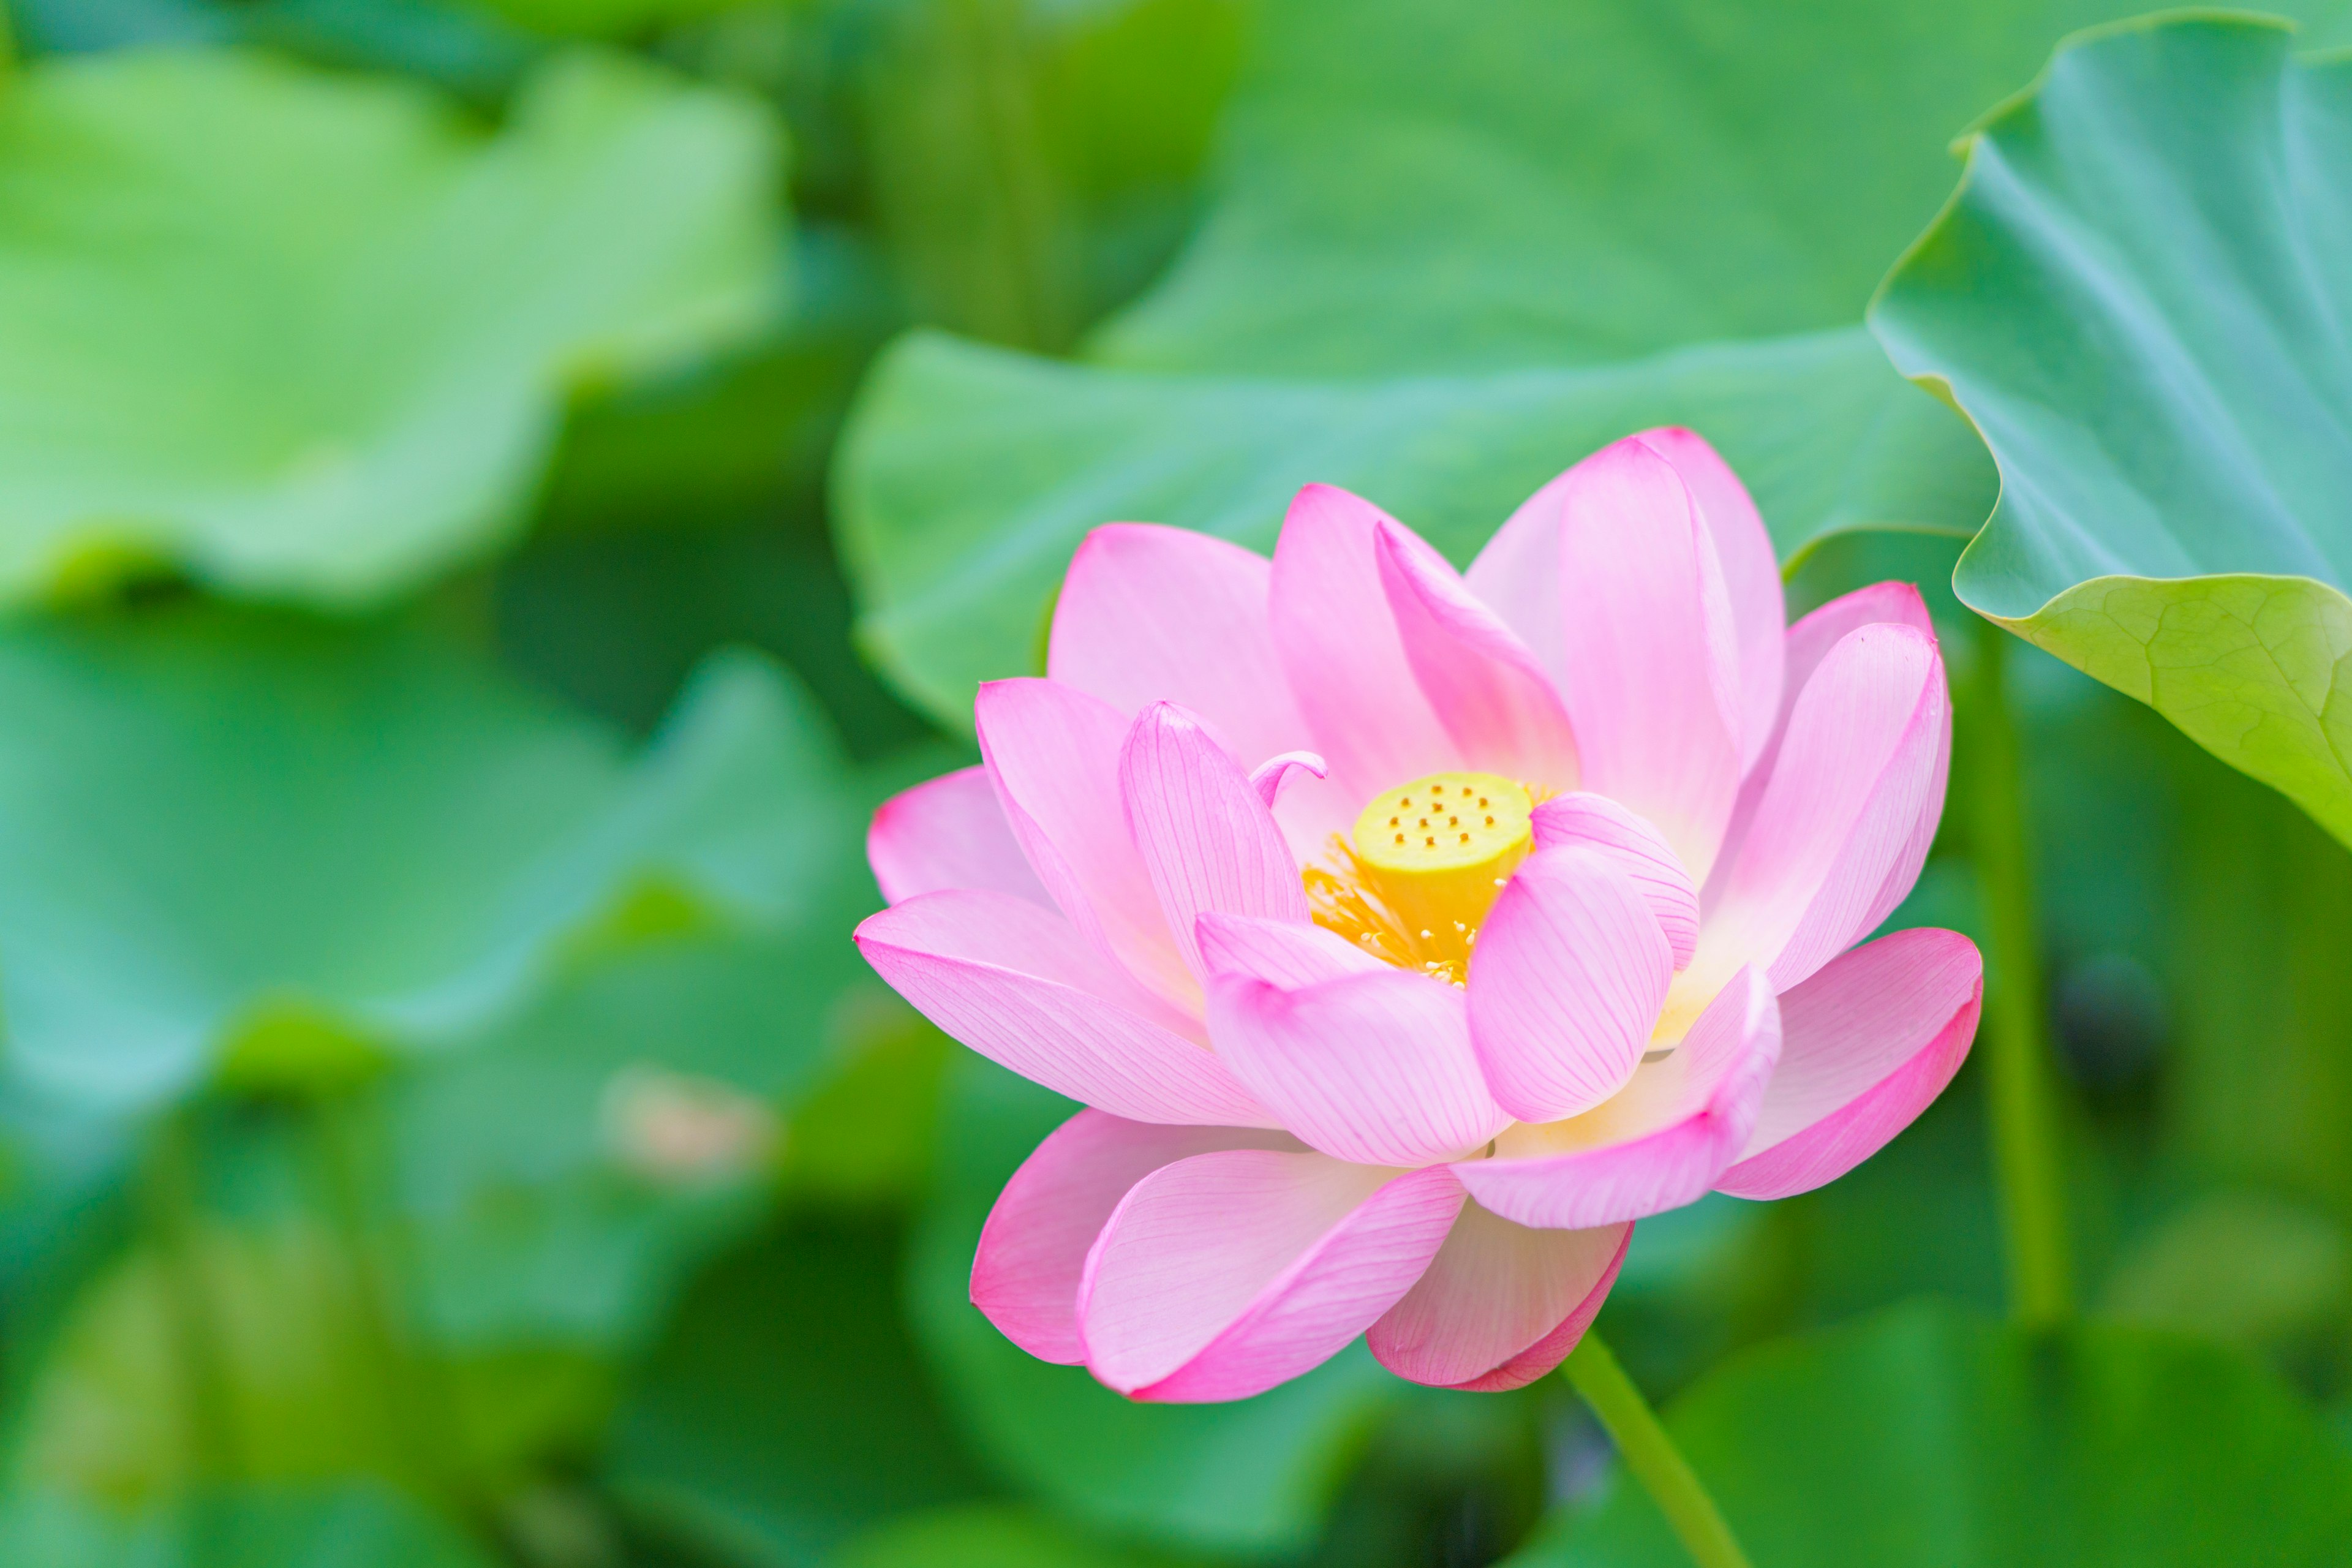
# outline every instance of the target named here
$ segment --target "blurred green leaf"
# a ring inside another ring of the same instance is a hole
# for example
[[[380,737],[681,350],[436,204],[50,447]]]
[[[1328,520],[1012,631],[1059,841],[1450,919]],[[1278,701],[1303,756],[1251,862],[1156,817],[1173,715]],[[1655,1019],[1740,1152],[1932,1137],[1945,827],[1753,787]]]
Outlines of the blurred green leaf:
[[[1672,1407],[1666,1423],[1761,1568],[1855,1563],[1878,1568],[2108,1564],[2115,1568],[2338,1563],[2352,1547],[2352,1456],[2281,1384],[2239,1355],[2206,1342],[2119,1326],[2087,1324],[2042,1339],[1944,1307],[1919,1304],[1853,1326],[1752,1351],[1713,1372]],[[1644,1494],[1622,1476],[1595,1512],[1564,1515],[1510,1562],[1517,1568],[1553,1564],[1680,1564],[1688,1562]]]
[[[2205,1195],[2168,1218],[2117,1263],[2103,1291],[2103,1310],[2115,1317],[2200,1332],[2260,1348],[2330,1329],[2352,1298],[2352,1253],[2341,1226],[2305,1207],[2256,1193],[2222,1193]]]
[[[630,61],[583,54],[553,60],[520,89],[506,131],[488,139],[414,83],[318,75],[264,55],[135,52],[45,64],[23,76],[0,108],[0,330],[16,347],[0,379],[7,440],[0,488],[0,595],[21,597],[84,588],[164,565],[234,592],[346,605],[377,599],[490,548],[515,531],[548,454],[568,387],[656,369],[740,338],[772,314],[778,277],[777,129],[751,100],[678,84]]]
[[[1543,480],[1593,447],[1650,422],[1688,422],[1717,444],[1749,482],[1785,557],[1830,532],[1864,526],[1972,532],[1994,500],[1992,468],[1961,426],[1898,384],[1858,321],[1873,282],[1948,186],[1944,142],[1987,102],[2021,80],[2064,30],[2114,12],[2095,0],[2010,0],[1995,5],[1490,5],[1476,9],[1281,0],[1267,6],[1228,121],[1213,205],[1190,249],[1153,293],[1098,331],[1073,367],[919,337],[887,358],[863,396],[840,460],[837,524],[866,610],[862,637],[900,687],[937,715],[961,720],[976,679],[1027,670],[1052,587],[1086,528],[1121,517],[1183,523],[1263,546],[1296,486],[1318,479],[1362,489],[1461,558]]]
[[[914,1515],[882,1526],[856,1539],[828,1560],[828,1568],[1179,1568],[1175,1560],[1158,1553],[1107,1544],[1035,1510],[1006,1505],[982,1504]]]
[[[811,1218],[797,1222],[722,1262],[699,1280],[636,1384],[612,1442],[607,1479],[634,1512],[666,1532],[755,1564],[794,1565],[814,1561],[856,1531],[899,1513],[962,1500],[981,1491],[980,1478],[946,1428],[905,1333],[896,1297],[898,1238],[887,1229]]]
[[[492,1559],[455,1527],[382,1487],[353,1485],[330,1489],[241,1488],[216,1489],[127,1522],[38,1493],[0,1500],[0,1559],[48,1568],[489,1568]]]
[[[2336,689],[2352,655],[2352,541],[2341,500],[2352,484],[2352,358],[2342,333],[2352,285],[2333,260],[2352,235],[2352,61],[2292,58],[2293,35],[2273,21],[2206,16],[2134,22],[2076,42],[2060,53],[2032,89],[2000,108],[1969,140],[1968,170],[1949,206],[1888,278],[1872,323],[1900,367],[1968,412],[2002,467],[2000,506],[1960,563],[1956,584],[1967,603],[2165,715],[2213,753],[2287,794],[2337,837],[2352,843],[2352,720]]]
[[[1315,1542],[1344,1476],[1404,1386],[1379,1368],[1360,1343],[1306,1376],[1247,1401],[1220,1405],[1134,1405],[1097,1384],[1083,1369],[1043,1363],[1002,1337],[969,1302],[968,1280],[978,1232],[1004,1182],[1041,1140],[1077,1107],[968,1053],[960,1053],[950,1075],[935,1198],[917,1238],[908,1281],[915,1332],[974,1449],[1001,1475],[1059,1510],[1093,1526],[1139,1539],[1259,1556],[1296,1552]]]
[[[683,930],[783,930],[838,903],[858,816],[830,739],[803,697],[769,665],[741,655],[710,663],[650,749],[633,763],[604,729],[556,711],[414,632],[383,625],[345,632],[311,623],[184,607],[127,618],[29,622],[0,637],[0,934],[11,1051],[19,1068],[51,1087],[121,1106],[174,1091],[217,1062],[233,1079],[267,1085],[362,1065],[372,1054],[449,1041],[520,1006],[569,969]]]

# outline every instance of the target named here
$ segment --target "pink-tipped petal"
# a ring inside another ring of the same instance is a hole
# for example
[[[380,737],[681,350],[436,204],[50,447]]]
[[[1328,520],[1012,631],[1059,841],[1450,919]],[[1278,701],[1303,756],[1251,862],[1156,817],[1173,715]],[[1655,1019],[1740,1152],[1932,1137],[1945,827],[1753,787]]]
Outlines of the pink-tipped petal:
[[[886,901],[894,904],[945,888],[986,888],[1052,910],[1055,901],[1024,856],[985,768],[961,768],[898,793],[884,802],[866,833],[866,858]]]
[[[1741,775],[1742,697],[1735,629],[1723,573],[1690,492],[1671,465],[1636,439],[1608,447],[1571,470],[1561,489],[1560,569],[1563,598],[1561,695],[1577,742],[1583,788],[1618,799],[1663,833],[1696,882],[1704,882],[1729,819]]]
[[[1303,1142],[1336,1158],[1368,1164],[1415,1165],[1461,1154],[1487,1142],[1512,1120],[1491,1097],[1471,1047],[1461,990],[1441,980],[1383,965],[1293,990],[1242,973],[1213,973],[1208,986],[1209,1028],[1221,1059]]]
[[[942,1030],[995,1062],[1066,1096],[1138,1121],[1262,1127],[1277,1124],[1208,1048],[1153,1020],[1154,1000],[1089,950],[1066,921],[1024,900],[999,893],[958,889],[920,895],[868,918],[855,932],[860,951],[883,979]]]
[[[1389,968],[1382,961],[1323,927],[1289,921],[1209,913],[1197,921],[1196,933],[1206,969],[1211,975],[1234,975],[1264,981],[1292,991],[1352,974],[1381,973]]]
[[[1785,599],[1776,551],[1747,488],[1708,442],[1686,428],[1670,427],[1643,431],[1634,438],[1671,464],[1690,491],[1721,565],[1738,650],[1742,767],[1751,769],[1769,739],[1780,713],[1787,626]]]
[[[1523,1386],[1558,1366],[1596,1315],[1621,1266],[1633,1228],[1629,1223],[1579,1230],[1531,1229],[1502,1218],[1474,1203],[1466,1204],[1434,1260],[1409,1292],[1368,1331],[1368,1343],[1377,1360],[1396,1374],[1424,1384],[1491,1392]]]
[[[1011,827],[1040,880],[1087,942],[1181,1011],[1198,1016],[1199,985],[1161,912],[1149,869],[1129,830],[1119,786],[1119,762],[1129,725],[1126,717],[1099,699],[1049,679],[1020,679],[984,683],[974,704],[981,749]]]
[[[1318,1154],[1234,1151],[1199,1155],[1162,1168],[1139,1181],[1116,1208],[1089,1253],[1079,1289],[1078,1319],[1091,1372],[1108,1386],[1144,1401],[1200,1402],[1244,1398],[1300,1374],[1332,1356],[1390,1309],[1429,1265],[1463,1204],[1462,1188],[1443,1165],[1408,1173],[1348,1163]]]
[[[1932,640],[1909,626],[1876,622],[1849,633],[1822,663],[1799,697],[1763,796],[1719,898],[1706,915],[1699,952],[1680,983],[1700,990],[1739,963],[1765,963],[1777,990],[1792,987],[1866,933],[1907,890],[1924,858],[1948,769],[1949,707],[1940,658]]]
[[[1623,1089],[1644,1053],[1673,974],[1672,951],[1642,892],[1612,858],[1588,847],[1567,847],[1537,851],[1510,879],[1478,931],[1468,974],[1467,1014],[1476,1057],[1497,1103],[1522,1121],[1551,1121],[1589,1110]]]
[[[1975,1033],[1981,1005],[1982,965],[1974,943],[1958,933],[1930,928],[1896,932],[1846,953],[1780,998],[1785,1035],[1781,1056],[1741,1159],[1717,1181],[1718,1189],[1748,1198],[1777,1198],[1810,1190],[1843,1174],[1883,1147],[1941,1093],[1964,1060]]]
[[[1823,658],[1846,634],[1864,626],[1881,623],[1912,626],[1932,640],[1935,635],[1932,620],[1918,590],[1910,584],[1888,581],[1860,588],[1820,606],[1786,630],[1784,674],[1779,710],[1766,744],[1748,767],[1709,885],[1703,889],[1702,908],[1712,908],[1741,847],[1770,775],[1796,700]]]
[[[1516,1126],[1500,1137],[1496,1158],[1459,1162],[1453,1168],[1479,1204],[1523,1226],[1579,1228],[1633,1220],[1688,1204],[1705,1194],[1746,1146],[1780,1048],[1780,1012],[1761,973],[1749,968],[1735,975],[1670,1056],[1643,1065],[1619,1095],[1580,1117],[1548,1124]]]
[[[1278,804],[1285,785],[1296,772],[1320,780],[1328,777],[1328,767],[1319,754],[1306,751],[1294,751],[1277,754],[1258,765],[1249,775],[1250,784],[1270,811]]]
[[[1247,1129],[1146,1124],[1090,1109],[1080,1111],[1042,1142],[1010,1180],[993,1205],[980,1237],[971,1279],[971,1300],[1005,1336],[1039,1359],[1067,1364],[1086,1359],[1076,1315],[1077,1291],[1087,1255],[1116,1205],[1139,1181],[1164,1165],[1202,1153],[1236,1148],[1297,1151],[1297,1142],[1279,1132]]]
[[[1367,501],[1328,485],[1308,485],[1298,493],[1287,512],[1274,559],[1270,610],[1274,643],[1318,751],[1327,759],[1341,792],[1360,800],[1399,783],[1465,764],[1458,749],[1415,679],[1381,579],[1376,538],[1381,524],[1394,521]]]
[[[1538,804],[1531,819],[1537,849],[1572,846],[1587,847],[1605,856],[1631,879],[1650,907],[1668,942],[1676,969],[1687,963],[1696,948],[1700,926],[1698,895],[1679,858],[1654,827],[1615,801],[1587,792],[1573,792]]]
[[[1133,841],[1139,850],[1167,922],[1192,973],[1202,973],[1193,927],[1204,912],[1270,917],[1305,923],[1309,914],[1297,863],[1268,808],[1240,766],[1188,711],[1163,701],[1147,706],[1129,730],[1120,758],[1118,779]]]
[[[1423,690],[1470,767],[1555,788],[1570,787],[1577,779],[1576,747],[1558,692],[1530,650],[1474,594],[1437,552],[1400,526],[1384,522],[1376,530],[1381,576],[1407,658]]]
[[[1070,564],[1055,611],[1046,666],[1051,678],[1097,696],[1127,716],[1155,700],[1175,700],[1202,716],[1247,763],[1299,744],[1307,732],[1274,650],[1268,617],[1271,563],[1237,545],[1188,530],[1124,522],[1097,527],[1082,542]]]

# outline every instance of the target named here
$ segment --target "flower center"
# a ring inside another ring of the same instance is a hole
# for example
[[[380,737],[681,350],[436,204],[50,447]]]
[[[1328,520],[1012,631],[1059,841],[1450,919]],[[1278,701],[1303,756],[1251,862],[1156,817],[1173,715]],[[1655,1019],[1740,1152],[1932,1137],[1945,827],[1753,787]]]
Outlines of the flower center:
[[[1480,772],[1433,774],[1376,795],[1359,817],[1349,842],[1333,838],[1338,872],[1310,867],[1303,875],[1315,920],[1386,961],[1463,984],[1477,929],[1502,886],[1532,847],[1532,796],[1527,785]]]

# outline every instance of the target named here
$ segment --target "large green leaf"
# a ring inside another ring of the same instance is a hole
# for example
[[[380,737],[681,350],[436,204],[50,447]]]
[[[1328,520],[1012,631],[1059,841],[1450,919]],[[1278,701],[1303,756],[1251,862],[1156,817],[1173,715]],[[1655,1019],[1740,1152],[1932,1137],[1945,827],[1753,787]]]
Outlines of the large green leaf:
[[[789,1568],[821,1560],[837,1543],[897,1514],[971,1499],[982,1483],[945,1424],[897,1310],[898,1237],[890,1228],[803,1219],[721,1263],[696,1284],[662,1344],[642,1372],[620,1419],[606,1468],[614,1487],[644,1519],[737,1562]]]
[[[42,65],[14,82],[0,112],[0,594],[19,599],[163,563],[237,593],[345,604],[378,598],[493,546],[520,524],[571,386],[669,363],[740,336],[772,313],[778,272],[777,131],[755,104],[601,55],[561,58],[524,83],[504,132],[488,139],[424,88],[392,80],[322,76],[262,55],[139,52]]]
[[[2216,755],[2286,793],[2337,837],[2352,843],[2352,713],[2338,689],[2351,656],[2352,494],[2352,59],[2294,59],[2290,32],[2260,19],[2203,16],[2129,24],[2078,41],[2060,53],[2036,86],[1993,114],[1969,141],[1967,173],[1949,206],[1888,278],[1872,322],[1899,366],[1967,411],[2001,466],[2000,507],[1959,564],[1956,585],[1966,602],[2115,687],[2150,703]]]
[[[419,635],[391,626],[351,629],[191,607],[125,617],[26,622],[0,633],[0,934],[10,1052],[39,1081],[120,1105],[173,1091],[214,1065],[248,1083],[357,1068],[385,1049],[454,1043],[522,1005],[568,971],[650,938],[684,930],[784,930],[839,904],[858,807],[821,721],[774,668],[743,655],[709,665],[649,750],[632,762],[607,731],[560,712]]]
[[[914,1330],[973,1447],[1005,1478],[1087,1524],[1158,1543],[1177,1542],[1256,1556],[1297,1552],[1317,1538],[1347,1468],[1403,1386],[1380,1369],[1360,1344],[1303,1377],[1255,1398],[1226,1405],[1139,1405],[1109,1392],[1080,1368],[1042,1363],[1004,1339],[969,1301],[969,1279],[974,1247],[986,1215],[1005,1181],[1041,1140],[1077,1107],[968,1053],[960,1053],[950,1077],[936,1195],[916,1241],[908,1285]]]
[[[1784,557],[1834,531],[1871,525],[1972,532],[1994,498],[1991,470],[1958,425],[1899,386],[1859,323],[1873,280],[1947,188],[1944,144],[1980,107],[2023,78],[2062,33],[2116,9],[2097,0],[2017,0],[1962,7],[1925,4],[1559,5],[1528,0],[1474,7],[1275,0],[1228,119],[1217,198],[1190,249],[1153,293],[1099,331],[1075,367],[917,338],[886,361],[866,388],[839,462],[837,524],[865,605],[864,638],[905,691],[961,722],[976,680],[1031,668],[1045,605],[1076,541],[1092,524],[1126,517],[1184,523],[1265,545],[1291,489],[1310,479],[1360,487],[1462,558],[1536,485],[1594,447],[1651,422],[1693,424],[1748,477]]]
[[[397,1494],[375,1486],[350,1485],[311,1489],[241,1486],[211,1490],[127,1521],[55,1497],[33,1492],[0,1500],[0,1559],[49,1568],[489,1568],[492,1557],[456,1526]]]
[[[2089,1324],[2041,1339],[1945,1308],[1920,1305],[1829,1332],[1758,1349],[1713,1372],[1674,1406],[1666,1423],[1761,1568],[1868,1564],[1872,1568],[2017,1568],[2097,1563],[2116,1567],[2340,1563],[2352,1550],[2352,1455],[2283,1386],[2231,1351],[2148,1331]],[[1565,1516],[1511,1561],[1514,1568],[1686,1563],[1647,1497],[1622,1477],[1594,1514]]]

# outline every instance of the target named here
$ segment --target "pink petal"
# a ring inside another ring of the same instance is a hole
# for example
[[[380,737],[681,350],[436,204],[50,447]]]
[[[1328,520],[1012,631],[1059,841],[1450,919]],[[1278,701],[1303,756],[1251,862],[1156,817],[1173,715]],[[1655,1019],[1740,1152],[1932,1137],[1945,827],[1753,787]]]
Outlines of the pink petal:
[[[1528,647],[1483,605],[1436,552],[1399,525],[1384,522],[1376,530],[1381,576],[1407,658],[1423,690],[1470,767],[1555,788],[1569,787],[1577,780],[1576,747],[1559,695]]]
[[[1412,1289],[1367,1331],[1371,1352],[1391,1371],[1417,1383],[1486,1392],[1522,1386],[1552,1370],[1567,1355],[1597,1313],[1622,1264],[1633,1227],[1626,1223],[1581,1230],[1534,1229],[1515,1225],[1472,1203],[1466,1204],[1437,1256]]]
[[[1671,949],[1640,889],[1609,856],[1587,847],[1567,847],[1538,851],[1511,878],[1479,930],[1470,965],[1466,1011],[1476,1058],[1497,1102],[1522,1121],[1549,1121],[1587,1110],[1622,1089],[1646,1050],[1674,971]]]
[[[1787,626],[1785,600],[1776,552],[1750,495],[1734,472],[1708,443],[1687,428],[1671,427],[1643,431],[1634,438],[1673,465],[1693,498],[1722,568],[1738,657],[1742,770],[1751,769],[1774,729],[1780,714]]]
[[[1204,717],[1245,763],[1301,744],[1307,731],[1275,655],[1268,617],[1271,563],[1247,549],[1190,530],[1121,522],[1096,528],[1076,552],[1055,606],[1048,652],[1049,677],[1090,693],[1129,716],[1155,700],[1175,700]]]
[[[1410,1165],[1456,1156],[1486,1142],[1511,1121],[1490,1096],[1470,1044],[1461,990],[1430,976],[1384,966],[1292,989],[1239,972],[1212,973],[1207,990],[1211,1036],[1222,1060],[1302,1142],[1333,1157],[1360,1163]]]
[[[868,918],[855,932],[858,947],[881,977],[940,1029],[993,1061],[1060,1093],[1134,1121],[1262,1127],[1276,1123],[1209,1049],[1165,1026],[1164,1006],[1091,952],[1062,917],[1005,894],[960,889],[923,894]]]
[[[1549,481],[1517,508],[1483,548],[1464,575],[1467,586],[1525,645],[1558,689],[1565,670],[1560,537],[1561,497],[1577,470],[1573,467]]]
[[[1912,626],[1932,639],[1936,637],[1931,617],[1916,586],[1890,580],[1856,590],[1818,607],[1788,629],[1785,639],[1785,672],[1778,714],[1765,745],[1750,764],[1714,869],[1712,883],[1704,889],[1703,907],[1712,907],[1743,842],[1775,763],[1790,713],[1802,689],[1827,654],[1847,633],[1867,625],[1885,623]]]
[[[1655,828],[1612,799],[1587,792],[1573,792],[1538,804],[1531,818],[1537,848],[1574,846],[1590,848],[1610,859],[1633,880],[1665,934],[1677,969],[1687,963],[1695,951],[1699,930],[1699,900],[1687,871]]]
[[[1533,1226],[1579,1228],[1633,1220],[1689,1204],[1704,1194],[1745,1148],[1780,1050],[1780,1028],[1773,995],[1759,972],[1748,968],[1733,977],[1670,1056],[1643,1065],[1618,1096],[1577,1119],[1514,1128],[1498,1139],[1498,1157],[1456,1163],[1453,1168],[1478,1203],[1507,1218]]]
[[[1307,921],[1309,913],[1297,866],[1268,808],[1238,764],[1188,712],[1169,703],[1153,703],[1138,716],[1127,737],[1119,763],[1119,784],[1133,840],[1141,855],[1169,927],[1193,973],[1202,973],[1193,929],[1199,915],[1210,911]]]
[[[975,718],[981,747],[1012,829],[1040,879],[1087,941],[1186,1014],[1199,1016],[1199,985],[1162,914],[1149,870],[1129,831],[1119,784],[1119,760],[1129,724],[1118,710],[1097,698],[1050,680],[1022,679],[985,683],[977,694]]]
[[[1915,1119],[1947,1086],[1967,1055],[1977,1026],[1982,995],[1982,962],[1973,943],[1955,931],[1918,929],[1896,932],[1846,953],[1780,998],[1785,1036],[1782,1053],[1741,1160],[1717,1180],[1718,1189],[1750,1198],[1778,1198],[1822,1185],[1874,1153]]]
[[[1199,1402],[1246,1398],[1309,1370],[1341,1349],[1403,1296],[1435,1255],[1462,1205],[1462,1188],[1443,1165],[1408,1173],[1342,1163],[1318,1154],[1234,1151],[1199,1155],[1162,1168],[1139,1181],[1115,1209],[1088,1255],[1078,1294],[1078,1318],[1091,1371],[1105,1384],[1144,1401]]]
[[[1200,918],[1196,930],[1204,964],[1210,973],[1244,976],[1294,990],[1353,974],[1383,972],[1389,965],[1328,930],[1311,924],[1210,913]]]
[[[1310,484],[1299,492],[1288,510],[1274,559],[1270,613],[1275,647],[1318,752],[1328,761],[1341,794],[1361,802],[1379,790],[1464,764],[1458,748],[1424,696],[1408,659],[1380,575],[1376,531],[1390,518],[1371,504],[1334,487]]]
[[[1270,811],[1280,799],[1284,785],[1297,771],[1318,780],[1328,778],[1329,769],[1318,753],[1304,751],[1294,751],[1277,754],[1258,765],[1249,775],[1249,784]]]
[[[1570,471],[1559,492],[1563,660],[1559,687],[1579,748],[1583,788],[1617,799],[1653,824],[1672,846],[1696,882],[1704,882],[1728,820],[1741,774],[1741,687],[1733,619],[1722,571],[1689,491],[1670,464],[1635,439],[1610,447]]]
[[[1684,981],[1702,992],[1714,976],[1742,963],[1765,963],[1777,990],[1793,986],[1873,928],[1916,877],[1940,806],[1948,755],[1949,709],[1941,661],[1933,642],[1911,626],[1879,623],[1850,632],[1822,662],[1801,693],[1741,852],[1703,927],[1699,951]]]
[[[866,839],[869,862],[886,900],[894,904],[919,894],[950,888],[975,888],[1009,893],[1051,909],[1053,900],[1029,865],[1005,817],[986,768],[971,767],[946,773],[896,795],[877,811]]]
[[[1166,1165],[1196,1154],[1235,1148],[1297,1151],[1297,1142],[1279,1132],[1231,1128],[1154,1125],[1131,1121],[1095,1110],[1082,1110],[1045,1140],[1013,1175],[992,1207],[979,1241],[971,1280],[971,1300],[1005,1336],[1040,1360],[1074,1364],[1086,1359],[1076,1317],[1077,1291],[1087,1255],[1118,1201],[1143,1177]]]

